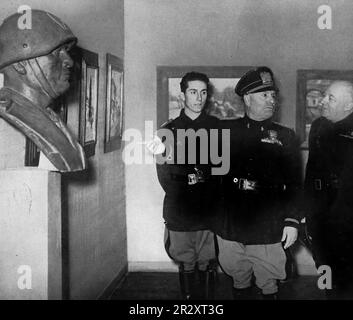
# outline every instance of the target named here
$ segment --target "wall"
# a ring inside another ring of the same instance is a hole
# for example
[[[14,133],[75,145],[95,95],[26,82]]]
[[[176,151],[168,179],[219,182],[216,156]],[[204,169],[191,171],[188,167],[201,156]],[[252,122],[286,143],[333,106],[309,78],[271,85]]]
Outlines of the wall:
[[[100,72],[99,76],[98,115],[98,139],[95,156],[89,159],[89,172],[82,175],[63,176],[64,193],[67,197],[63,204],[67,214],[63,215],[65,266],[66,296],[75,299],[91,299],[99,297],[110,283],[126,268],[127,258],[126,245],[125,186],[124,166],[121,157],[121,151],[116,151],[104,154],[104,142],[105,78],[106,63],[105,56],[107,52],[124,58],[124,7],[123,0],[103,0],[98,2],[93,0],[63,0],[59,1],[29,0],[25,3],[33,8],[46,10],[61,18],[72,30],[79,40],[79,45],[84,48],[99,53],[99,60]],[[17,10],[24,2],[18,0],[14,1],[2,1],[0,7],[0,21]],[[71,127],[78,129],[77,124]]]
[[[272,68],[277,77],[283,98],[280,115],[281,122],[291,127],[295,127],[296,83],[296,69],[351,69],[353,64],[353,43],[352,39],[353,27],[351,23],[353,8],[353,2],[338,0],[314,0],[310,1],[270,0],[263,1],[249,0],[196,0],[192,1],[182,0],[132,0],[125,3],[126,109],[126,126],[143,130],[145,120],[156,120],[156,69],[157,65],[172,66],[183,65],[230,66],[267,65]],[[154,165],[127,165],[127,183],[126,187],[128,242],[128,257],[130,269],[137,270],[161,266],[166,269],[171,266],[163,247],[163,229],[162,210],[163,192],[158,183]],[[333,30],[319,30],[317,26],[318,13],[317,8],[324,3],[330,5],[333,13]]]

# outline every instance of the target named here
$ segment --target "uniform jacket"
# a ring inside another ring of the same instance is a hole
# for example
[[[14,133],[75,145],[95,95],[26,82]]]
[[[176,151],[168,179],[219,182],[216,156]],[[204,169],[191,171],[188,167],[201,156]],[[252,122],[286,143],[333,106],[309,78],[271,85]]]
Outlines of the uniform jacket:
[[[350,203],[353,193],[353,187],[350,181],[353,177],[351,172],[353,159],[353,113],[339,122],[333,123],[324,118],[319,118],[312,123],[311,130],[309,136],[309,155],[306,170],[304,199],[305,197],[305,211],[307,216],[309,231],[315,234],[317,227],[324,228],[328,227],[331,231],[335,225],[341,233],[345,229],[350,228],[353,214],[353,203]]]
[[[208,134],[210,128],[216,128],[219,120],[202,112],[199,117],[193,120],[186,116],[182,109],[180,116],[161,127],[173,131],[174,141],[174,146],[166,146],[169,160],[173,161],[162,164],[157,164],[157,172],[159,181],[165,192],[165,196],[163,206],[163,215],[166,224],[169,230],[178,231],[194,231],[208,229],[207,219],[204,202],[206,195],[213,187],[206,188],[213,180],[211,173],[211,165],[209,159],[207,164],[200,164],[200,160],[199,143],[196,144],[196,159],[195,164],[188,164],[189,156],[187,139],[177,138],[177,129],[192,129],[196,130],[201,129],[206,129]],[[190,175],[195,175],[201,172],[205,181],[192,184],[189,183]],[[185,149],[185,164],[178,164],[177,161],[178,154],[177,147]]]
[[[290,226],[299,227],[299,218],[295,209],[296,198],[300,188],[300,164],[298,143],[294,131],[269,120],[260,122],[254,121],[245,116],[244,118],[222,122],[224,128],[230,128],[230,171],[223,179],[222,187],[223,191],[220,203],[216,205],[217,214],[212,224],[214,231],[224,239],[240,242],[244,244],[268,244],[280,242],[284,226]],[[258,188],[254,190],[240,190],[239,183],[242,179],[247,179],[251,181],[256,181]]]

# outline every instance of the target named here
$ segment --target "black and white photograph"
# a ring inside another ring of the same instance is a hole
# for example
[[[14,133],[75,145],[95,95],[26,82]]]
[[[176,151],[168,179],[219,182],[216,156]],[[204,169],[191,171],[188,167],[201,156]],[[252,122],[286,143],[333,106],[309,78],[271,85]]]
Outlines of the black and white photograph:
[[[213,316],[238,315],[238,306],[246,306],[245,301],[293,301],[319,301],[320,305],[332,300],[353,300],[353,19],[353,2],[348,0],[83,0],[60,1],[39,0],[1,0],[0,10],[0,300],[108,300],[117,303],[117,310],[128,319],[153,319],[187,315]]]

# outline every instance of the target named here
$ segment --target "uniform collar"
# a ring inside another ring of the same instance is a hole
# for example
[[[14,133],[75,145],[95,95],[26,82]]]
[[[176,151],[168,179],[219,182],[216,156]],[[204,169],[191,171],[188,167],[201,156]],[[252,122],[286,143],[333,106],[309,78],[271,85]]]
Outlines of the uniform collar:
[[[343,133],[352,133],[353,131],[353,113],[352,113],[345,118],[333,124],[334,129],[336,133],[340,134]]]
[[[243,118],[243,120],[248,128],[259,128],[263,130],[271,126],[272,123],[271,118],[261,121],[257,121],[250,118],[246,115]]]
[[[204,120],[207,116],[204,110],[200,114],[197,118],[193,120],[186,115],[184,109],[182,109],[180,113],[180,119],[185,122],[188,123],[198,123]]]

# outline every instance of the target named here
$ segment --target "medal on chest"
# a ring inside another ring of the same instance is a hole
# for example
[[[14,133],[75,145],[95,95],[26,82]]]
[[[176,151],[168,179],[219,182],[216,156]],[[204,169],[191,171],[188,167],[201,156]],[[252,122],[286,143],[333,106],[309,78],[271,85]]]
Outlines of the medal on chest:
[[[282,142],[278,139],[278,132],[274,130],[267,130],[267,136],[261,139],[261,142],[265,143],[276,144],[280,146],[283,146]]]
[[[353,139],[353,130],[352,132],[348,132],[344,134],[340,134],[340,136],[345,138],[352,139]]]

